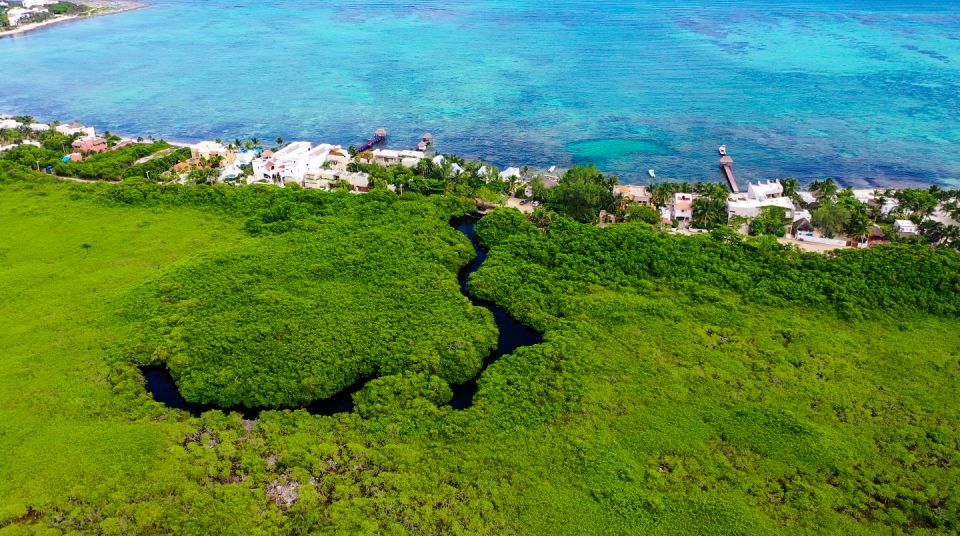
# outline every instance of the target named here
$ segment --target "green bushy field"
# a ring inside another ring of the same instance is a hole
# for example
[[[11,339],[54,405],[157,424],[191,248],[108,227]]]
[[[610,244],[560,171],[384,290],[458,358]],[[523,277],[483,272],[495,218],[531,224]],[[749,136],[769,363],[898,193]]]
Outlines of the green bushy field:
[[[544,342],[503,357],[483,372],[473,407],[450,409],[448,384],[472,373],[491,342],[491,318],[459,294],[455,273],[473,253],[446,221],[468,209],[454,199],[380,193],[362,196],[261,188],[164,187],[142,181],[89,185],[50,182],[16,166],[0,164],[0,500],[0,533],[197,534],[359,533],[366,534],[949,534],[960,530],[960,335],[956,254],[909,246],[846,254],[834,260],[801,255],[759,243],[741,243],[721,233],[694,239],[665,236],[639,224],[598,228],[558,221],[545,230],[513,223],[513,214],[495,213],[477,227],[491,254],[470,282],[471,293],[504,306],[517,318],[544,331]],[[288,405],[333,389],[360,373],[378,376],[356,395],[357,411],[328,418],[290,410],[264,411],[256,421],[214,411],[197,418],[155,403],[144,390],[137,363],[166,361],[197,399]],[[240,385],[217,379],[224,369],[241,378]],[[395,328],[405,319],[415,326],[400,334]]]

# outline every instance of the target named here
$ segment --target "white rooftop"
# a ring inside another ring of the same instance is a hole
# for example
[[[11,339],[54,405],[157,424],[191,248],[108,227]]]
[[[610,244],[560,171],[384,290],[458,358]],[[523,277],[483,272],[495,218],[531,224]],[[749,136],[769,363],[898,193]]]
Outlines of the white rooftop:
[[[311,142],[301,141],[293,142],[274,153],[273,157],[274,161],[281,162],[285,162],[295,160],[307,154],[311,150],[312,146]]]
[[[520,177],[521,171],[518,167],[509,167],[500,173],[500,177],[503,179],[509,179],[513,177]]]
[[[191,146],[191,149],[201,153],[224,153],[228,150],[226,148],[223,144],[213,141],[203,141]]]

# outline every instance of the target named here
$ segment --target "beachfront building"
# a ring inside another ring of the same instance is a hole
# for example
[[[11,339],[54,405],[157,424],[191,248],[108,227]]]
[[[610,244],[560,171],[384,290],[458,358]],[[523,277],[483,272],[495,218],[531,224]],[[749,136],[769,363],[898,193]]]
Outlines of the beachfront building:
[[[779,180],[768,181],[759,181],[755,184],[753,183],[748,183],[748,189],[747,194],[748,198],[760,201],[782,197],[784,191],[782,185]]]
[[[781,197],[768,199],[762,201],[754,199],[745,198],[741,196],[732,195],[728,198],[727,205],[728,217],[740,217],[750,219],[760,216],[764,207],[779,207],[784,209],[786,217],[793,219],[794,215],[795,206],[790,199]]]
[[[691,220],[693,215],[693,205],[694,199],[692,194],[679,192],[675,193],[670,205],[670,215],[673,220]]]
[[[84,153],[98,153],[106,151],[109,147],[106,139],[94,136],[84,136],[73,141],[71,145],[74,150]]]
[[[421,151],[380,149],[375,149],[373,152],[373,163],[385,166],[396,165],[402,165],[409,168],[415,168],[425,156],[425,153]]]
[[[40,123],[32,123],[26,126],[28,129],[35,132],[45,132],[50,130],[50,126],[46,124]]]
[[[235,162],[224,167],[219,174],[218,179],[221,182],[227,182],[234,181],[242,176],[243,171]]]
[[[55,130],[60,133],[68,136],[79,135],[91,137],[96,136],[95,128],[91,126],[84,126],[80,123],[75,121],[73,123],[56,126]]]
[[[652,206],[650,193],[647,187],[642,185],[627,185],[617,187],[614,193],[619,197],[623,203],[634,203],[648,206]]]
[[[370,183],[369,174],[361,172],[354,172],[338,171],[331,169],[324,169],[314,174],[308,175],[301,184],[304,188],[313,189],[331,190],[341,181],[349,185],[352,192],[363,193],[369,191]]]
[[[0,122],[0,130],[11,129],[19,129],[23,124],[19,122],[12,119],[2,119]]]
[[[314,147],[303,156],[302,160],[304,171],[304,176],[307,177],[315,174],[322,170],[333,170],[339,172],[345,172],[350,160],[349,152],[341,146],[328,144],[323,143]]]
[[[234,161],[237,165],[244,166],[249,166],[264,151],[257,149],[242,149],[234,154]]]
[[[252,164],[254,180],[276,182],[280,184],[291,183],[302,183],[306,173],[306,159],[313,146],[310,142],[301,141],[291,143],[274,153],[266,150],[259,159],[253,160]]]
[[[6,12],[8,24],[13,27],[17,26],[25,19],[31,16],[49,12],[44,8],[31,8],[19,7],[10,9]]]
[[[227,165],[232,164],[236,158],[236,154],[228,150],[223,144],[213,141],[203,141],[190,146],[191,156],[194,161],[207,160],[213,159],[219,157],[222,163]]]
[[[500,173],[500,178],[505,181],[508,181],[513,178],[521,178],[521,172],[520,168],[514,167],[509,167]]]
[[[783,196],[783,187],[779,181],[767,181],[755,183],[748,183],[747,194],[731,194],[727,201],[727,209],[729,218],[738,217],[750,219],[760,216],[764,207],[779,207],[784,209],[785,215],[793,221],[796,207],[791,199]]]
[[[900,236],[915,236],[919,234],[918,226],[910,220],[899,219],[895,220],[893,228]]]
[[[60,2],[60,0],[23,0],[21,4],[25,8],[31,9],[35,8],[39,8],[47,6],[56,4]]]

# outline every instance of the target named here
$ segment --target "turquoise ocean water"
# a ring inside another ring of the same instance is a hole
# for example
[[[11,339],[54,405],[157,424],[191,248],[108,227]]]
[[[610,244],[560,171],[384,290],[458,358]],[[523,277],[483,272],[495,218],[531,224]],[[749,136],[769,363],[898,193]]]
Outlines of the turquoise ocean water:
[[[390,128],[392,145],[407,149],[426,130],[436,135],[438,148],[502,165],[591,163],[639,183],[653,167],[660,178],[715,179],[718,143],[729,145],[739,178],[836,177],[852,184],[958,183],[960,170],[960,2],[879,0],[837,1],[574,0],[348,1],[155,0],[149,9],[66,24],[0,41],[0,112],[32,114],[42,118],[81,119],[112,131],[187,141],[214,138],[306,139],[356,145],[377,127]]]

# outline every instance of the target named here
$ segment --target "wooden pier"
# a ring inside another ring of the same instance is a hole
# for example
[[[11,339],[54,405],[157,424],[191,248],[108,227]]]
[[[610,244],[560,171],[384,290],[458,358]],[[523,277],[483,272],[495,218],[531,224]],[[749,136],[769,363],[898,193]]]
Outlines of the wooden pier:
[[[736,181],[732,168],[734,161],[727,153],[726,146],[722,144],[719,149],[721,156],[719,163],[722,170],[723,171],[728,182],[729,187],[732,193],[740,193],[739,187]]]
[[[357,149],[357,152],[360,153],[364,152],[383,142],[387,140],[387,134],[388,134],[386,129],[381,128],[376,131],[374,137],[367,140],[361,147]]]
[[[429,133],[425,133],[422,137],[420,142],[416,146],[415,150],[419,151],[424,152],[432,145],[433,139],[433,135]]]

